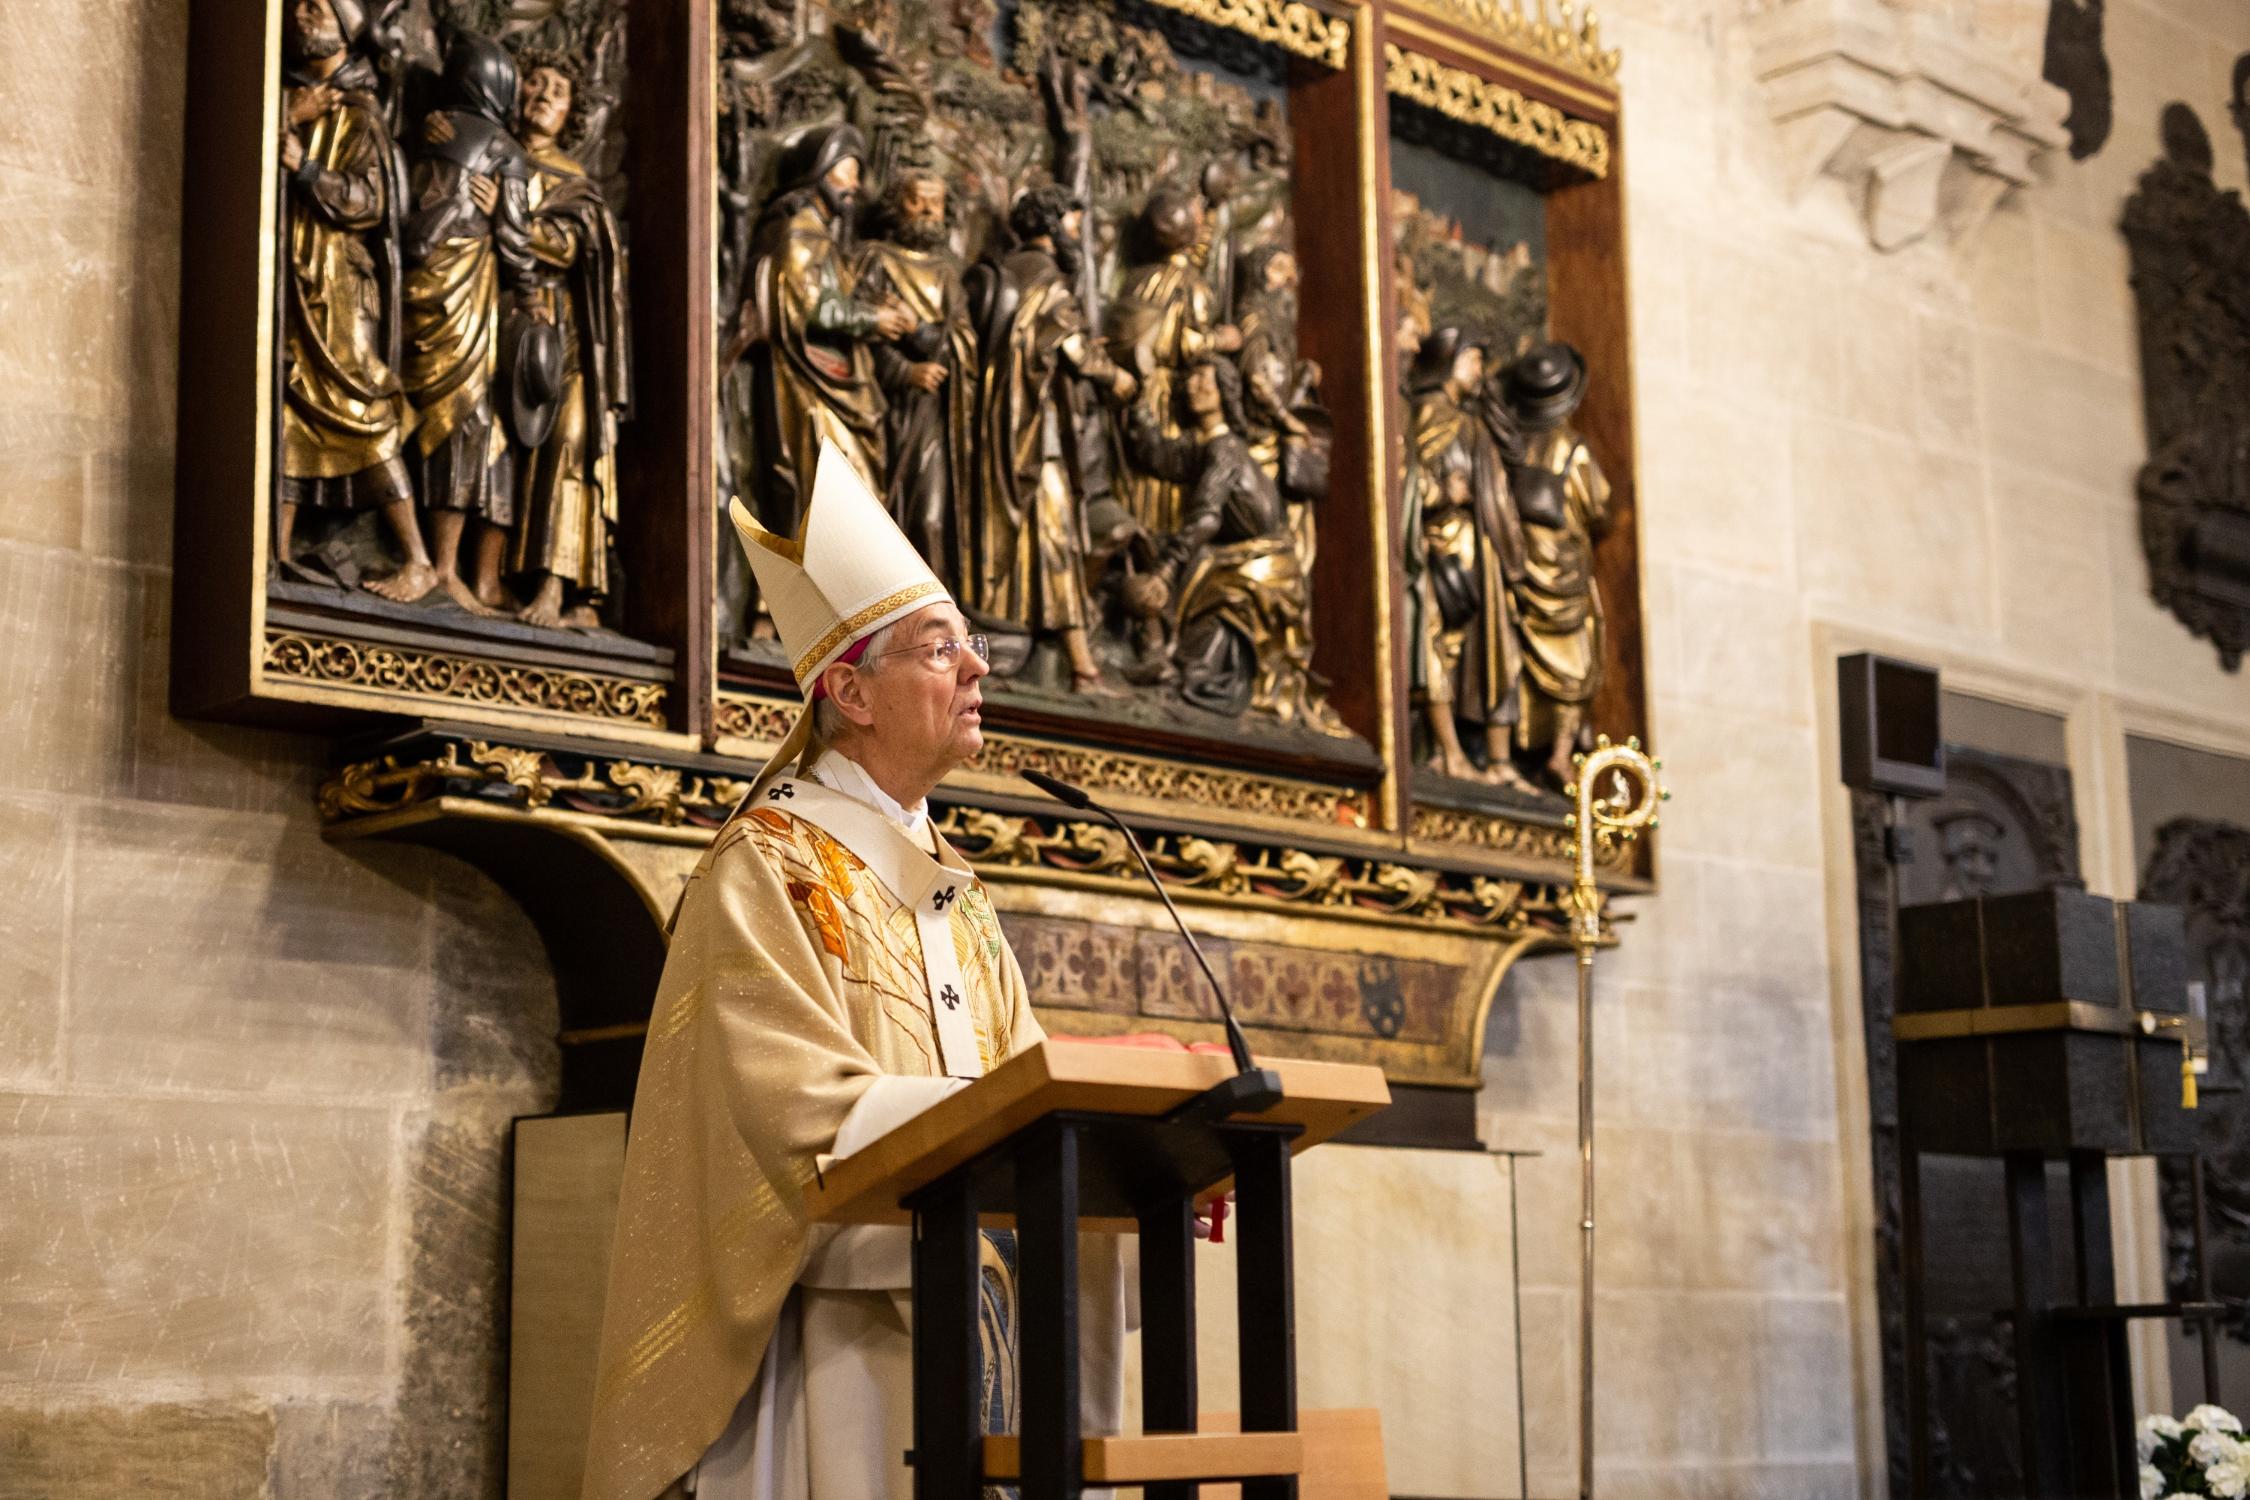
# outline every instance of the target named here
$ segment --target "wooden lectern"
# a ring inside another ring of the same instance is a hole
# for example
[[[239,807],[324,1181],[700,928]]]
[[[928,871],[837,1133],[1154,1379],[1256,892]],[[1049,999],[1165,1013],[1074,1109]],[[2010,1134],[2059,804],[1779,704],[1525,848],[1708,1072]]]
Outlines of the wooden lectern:
[[[1376,1067],[1289,1061],[1261,1062],[1281,1081],[1281,1101],[1253,1116],[1215,1108],[1236,1068],[1223,1056],[1047,1040],[827,1170],[806,1198],[815,1221],[913,1224],[914,1463],[916,1500],[979,1500],[984,1482],[1019,1482],[1024,1500],[1076,1500],[1086,1485],[1146,1485],[1148,1500],[1192,1500],[1198,1481],[1241,1480],[1244,1500],[1294,1500],[1304,1457],[1297,1429],[1290,1187],[1290,1157],[1387,1105],[1389,1089]],[[1086,1435],[1080,1432],[1076,1237],[1081,1226],[1140,1233],[1144,1436]],[[1236,1194],[1241,1432],[1198,1432],[1193,1210],[1232,1187]],[[1018,1239],[1020,1434],[989,1436],[979,1429],[979,1219],[1013,1220]]]

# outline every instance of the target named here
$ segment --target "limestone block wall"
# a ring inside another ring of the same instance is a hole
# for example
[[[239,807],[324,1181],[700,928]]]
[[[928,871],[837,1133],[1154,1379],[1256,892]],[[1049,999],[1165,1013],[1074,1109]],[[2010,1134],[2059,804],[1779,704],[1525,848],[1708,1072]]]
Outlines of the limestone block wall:
[[[495,1493],[500,1125],[552,1097],[553,996],[536,936],[499,891],[438,855],[322,845],[309,808],[320,748],[306,741],[177,723],[165,712],[184,0],[11,0],[0,8],[0,990],[0,1500],[116,1494],[445,1497]],[[2250,47],[2250,15],[2234,0],[2109,0],[2118,128],[2105,150],[2001,208],[1974,244],[1877,255],[1840,196],[1790,201],[1738,31],[1748,1],[1615,0],[1603,22],[1628,59],[1626,131],[1655,728],[1680,797],[1666,817],[1664,887],[1602,967],[1602,1473],[1615,1497],[1873,1494],[1864,1152],[1849,947],[1839,936],[1822,646],[1837,637],[1879,641],[2038,697],[2157,707],[2250,740],[2250,688],[2147,601],[2130,499],[2141,447],[2130,301],[2114,218],[2172,97],[2195,102],[2221,144],[2223,182],[2245,185],[2222,110],[2231,58]],[[1483,1110],[1487,1139],[1549,1152],[1523,1169],[1534,1491],[1561,1494],[1572,1480],[1576,1216],[1569,970],[1527,964],[1494,1010]]]
[[[2135,325],[2117,211],[2157,149],[2157,113],[2174,98],[2192,102],[2219,144],[2221,185],[2245,187],[2242,149],[2224,113],[2233,58],[2250,47],[2250,10],[2231,0],[2108,0],[2117,127],[2090,161],[2047,160],[2041,185],[2003,204],[1975,241],[1878,254],[1834,181],[1795,201],[1743,44],[1748,5],[1615,0],[1602,20],[1627,61],[1625,133],[1653,725],[1677,797],[1664,817],[1662,889],[1600,967],[1599,1462],[1609,1496],[1819,1496],[1882,1493],[1860,1025],[1834,758],[1832,660],[1839,643],[1874,644],[1944,665],[1951,681],[2071,715],[2086,839],[2109,843],[2122,781],[2121,715],[2193,726],[2196,738],[2250,745],[2250,685],[2149,601],[2132,499],[2143,447]],[[1550,1151],[1525,1167],[1526,1325],[1547,1367],[1532,1373],[1534,1493],[1563,1493],[1572,1482],[1576,1271],[1572,975],[1566,965],[1521,967],[1492,1016],[1481,1108],[1488,1141]],[[2088,849],[2096,890],[2129,891],[2130,864]]]
[[[166,712],[185,0],[23,0],[0,7],[0,804],[0,1438],[0,1496],[20,1500],[123,1494],[231,1497],[496,1495],[501,1144],[506,1120],[553,1096],[555,1004],[538,939],[511,901],[464,865],[404,850],[332,850],[318,839],[310,799],[323,749],[312,741],[183,724]]]

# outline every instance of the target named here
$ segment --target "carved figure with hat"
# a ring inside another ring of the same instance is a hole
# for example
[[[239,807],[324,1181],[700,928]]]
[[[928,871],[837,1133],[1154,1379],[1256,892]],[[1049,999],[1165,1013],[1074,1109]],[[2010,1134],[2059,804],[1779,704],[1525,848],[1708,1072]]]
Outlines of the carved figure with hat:
[[[1432,329],[1418,347],[1409,369],[1410,406],[1402,545],[1408,589],[1412,688],[1430,738],[1426,760],[1445,775],[1530,792],[1534,790],[1512,763],[1511,731],[1521,713],[1521,646],[1514,623],[1511,583],[1523,567],[1523,542],[1508,489],[1506,453],[1486,410],[1488,338],[1480,330],[1452,323]],[[1464,729],[1476,736],[1484,760],[1480,768],[1463,745]]]
[[[1517,748],[1542,756],[1550,779],[1559,787],[1571,781],[1571,758],[1590,738],[1586,716],[1603,679],[1604,613],[1595,574],[1594,548],[1610,525],[1611,490],[1606,476],[1571,420],[1585,396],[1588,370],[1580,353],[1566,342],[1545,342],[1510,364],[1500,379],[1503,402],[1522,432],[1523,453],[1511,468],[1510,486],[1524,544],[1523,564],[1511,587],[1523,660],[1523,703],[1515,734]]]

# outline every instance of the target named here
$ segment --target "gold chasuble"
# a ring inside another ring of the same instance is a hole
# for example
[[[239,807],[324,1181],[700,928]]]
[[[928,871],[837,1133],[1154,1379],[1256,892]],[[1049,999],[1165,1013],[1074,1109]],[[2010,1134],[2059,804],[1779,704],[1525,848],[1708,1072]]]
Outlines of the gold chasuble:
[[[934,859],[878,811],[808,780],[785,777],[764,788],[725,825],[689,879],[651,1019],[632,1125],[598,1375],[585,1500],[650,1500],[699,1463],[753,1386],[786,1302],[825,1233],[806,1221],[802,1192],[860,1098],[883,1076],[973,1076],[1043,1036],[984,889],[942,839]],[[929,954],[923,940],[934,931],[950,951]],[[942,900],[934,926],[921,913]]]
[[[823,1155],[857,1151],[1007,1055],[1041,1040],[1020,973],[980,882],[929,825],[926,807],[900,808],[854,760],[814,749],[804,715],[688,878],[650,1020],[631,1124],[596,1384],[584,1500],[651,1500],[691,1474],[699,1500],[881,1500],[911,1492],[902,1454],[910,1442],[909,1233],[900,1227],[810,1225],[802,1197]],[[734,518],[801,687],[810,695],[824,670],[856,642],[947,595],[840,445],[823,442],[803,527],[794,538],[767,532],[737,504]],[[1012,1235],[987,1232],[983,1333],[987,1430],[1012,1428],[1015,1308]]]

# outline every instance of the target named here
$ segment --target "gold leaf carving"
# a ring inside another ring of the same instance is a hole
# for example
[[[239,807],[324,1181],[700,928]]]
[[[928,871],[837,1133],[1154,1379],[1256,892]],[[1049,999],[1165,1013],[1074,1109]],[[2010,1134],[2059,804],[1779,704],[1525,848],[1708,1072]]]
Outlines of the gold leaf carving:
[[[1188,762],[990,734],[973,770],[1008,778],[1028,769],[1042,771],[1097,792],[1119,792],[1143,798],[1362,830],[1372,822],[1372,800],[1367,791]],[[720,693],[716,707],[716,729],[721,736],[774,745],[786,736],[798,712],[796,704],[740,693]]]
[[[1621,67],[1621,53],[1602,47],[1599,20],[1590,7],[1579,21],[1570,0],[1562,0],[1559,22],[1548,18],[1543,2],[1537,14],[1527,14],[1519,0],[1410,0],[1414,6],[1468,30],[1478,32],[1520,52],[1548,61],[1592,82],[1614,89]]]
[[[721,692],[717,698],[714,712],[715,730],[721,736],[777,744],[787,736],[794,724],[798,711],[797,705],[748,695]]]
[[[1552,104],[1529,98],[1519,91],[1388,43],[1385,48],[1387,88],[1395,95],[1602,179],[1609,171],[1610,143],[1608,132],[1598,124],[1573,118]]]
[[[1221,28],[1237,31],[1332,69],[1342,69],[1347,61],[1351,28],[1348,19],[1329,15],[1299,0],[1154,0],[1158,4]]]
[[[666,689],[664,685],[552,668],[540,668],[293,633],[270,634],[263,656],[264,670],[271,675],[332,686],[375,689],[503,708],[521,709],[663,727]]]
[[[1163,881],[1220,900],[1245,900],[1327,910],[1341,909],[1512,934],[1551,930],[1560,944],[1566,894],[1562,888],[1454,874],[1390,861],[1372,861],[1188,835],[1151,832],[1143,840],[1152,867]],[[1142,887],[1143,878],[1122,837],[1111,827],[1059,818],[1004,816],[980,809],[953,806],[940,814],[939,829],[979,867],[987,870],[1043,868],[1113,884],[1122,895]]]

